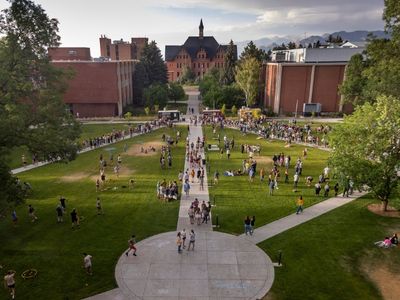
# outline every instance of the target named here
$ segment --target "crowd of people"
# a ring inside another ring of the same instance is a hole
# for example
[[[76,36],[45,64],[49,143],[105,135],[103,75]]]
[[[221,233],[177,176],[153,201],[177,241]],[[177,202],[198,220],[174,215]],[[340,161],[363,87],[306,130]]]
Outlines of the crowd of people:
[[[156,189],[157,189],[157,195],[158,199],[165,201],[168,201],[177,200],[179,196],[179,192],[178,185],[177,181],[171,181],[167,182],[164,178],[162,182],[158,181]]]

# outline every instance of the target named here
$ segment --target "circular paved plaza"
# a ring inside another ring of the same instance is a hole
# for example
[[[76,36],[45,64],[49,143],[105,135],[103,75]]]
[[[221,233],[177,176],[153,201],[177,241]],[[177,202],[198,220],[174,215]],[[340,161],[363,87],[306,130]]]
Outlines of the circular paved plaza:
[[[195,300],[218,299],[261,299],[268,291],[272,285],[274,278],[274,271],[272,263],[268,256],[262,250],[252,243],[242,238],[218,232],[197,232],[195,251],[188,251],[184,249],[180,255],[177,251],[176,240],[176,232],[170,232],[157,235],[137,243],[138,252],[136,257],[123,254],[117,263],[115,275],[120,290],[126,299],[176,299]]]

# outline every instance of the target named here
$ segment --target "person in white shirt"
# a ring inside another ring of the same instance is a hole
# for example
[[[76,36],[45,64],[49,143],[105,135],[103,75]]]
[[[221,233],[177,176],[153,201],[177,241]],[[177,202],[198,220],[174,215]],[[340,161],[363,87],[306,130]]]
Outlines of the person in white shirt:
[[[87,274],[92,275],[92,260],[91,262],[92,256],[86,253],[83,253],[84,258],[83,261],[84,267],[87,273]]]
[[[15,278],[14,280],[15,271],[11,271],[11,270],[7,272],[7,273],[4,277],[4,284],[6,288],[8,288],[9,291],[11,295],[12,299],[15,299]]]

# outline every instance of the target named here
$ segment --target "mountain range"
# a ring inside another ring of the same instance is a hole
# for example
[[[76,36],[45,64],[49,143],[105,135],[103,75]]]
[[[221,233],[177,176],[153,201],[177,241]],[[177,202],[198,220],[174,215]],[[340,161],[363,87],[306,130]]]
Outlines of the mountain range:
[[[313,44],[319,40],[323,44],[331,34],[333,37],[341,36],[344,41],[359,42],[366,41],[369,34],[371,34],[379,38],[387,38],[390,36],[382,30],[372,31],[364,31],[360,30],[349,32],[345,31],[341,31],[330,33],[326,33],[322,35],[314,35],[307,37],[303,38],[299,36],[281,36],[267,37],[255,40],[253,40],[256,46],[267,51],[283,43],[287,44],[292,41],[302,45],[306,47],[309,43]],[[238,53],[241,53],[246,45],[251,41],[249,40],[237,42]]]

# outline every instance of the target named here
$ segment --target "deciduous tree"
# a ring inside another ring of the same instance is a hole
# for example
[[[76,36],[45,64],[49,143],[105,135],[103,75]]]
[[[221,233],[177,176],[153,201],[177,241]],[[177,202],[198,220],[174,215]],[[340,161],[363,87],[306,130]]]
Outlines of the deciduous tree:
[[[251,57],[241,61],[236,68],[236,82],[241,89],[244,93],[247,105],[252,106],[255,104],[259,89],[259,82],[260,72],[261,66],[259,61],[255,57]]]
[[[41,159],[54,160],[70,160],[75,158],[77,150],[76,140],[80,133],[79,126],[63,102],[62,95],[66,88],[66,81],[68,74],[50,64],[47,53],[48,47],[55,47],[59,45],[58,26],[58,20],[49,18],[40,5],[28,0],[10,0],[10,7],[2,11],[0,15],[0,36],[4,36],[0,40],[0,174],[1,205],[18,199],[20,194],[16,192],[17,187],[6,166],[5,157],[13,147],[24,145]]]
[[[349,178],[353,180],[356,186],[367,185],[376,197],[382,201],[384,210],[386,210],[388,202],[396,188],[398,187],[399,179],[397,171],[400,166],[400,99],[389,96],[378,96],[376,103],[365,103],[364,105],[357,107],[355,112],[351,115],[346,117],[343,123],[336,126],[330,137],[331,144],[333,151],[330,159],[330,163],[334,168],[340,179]]]

